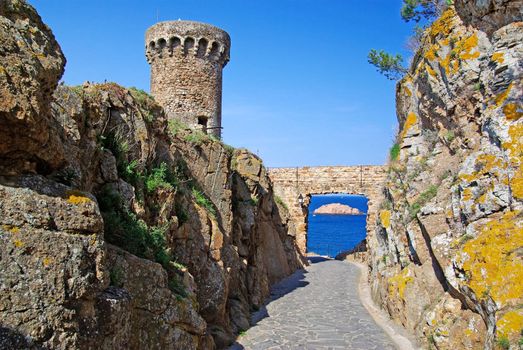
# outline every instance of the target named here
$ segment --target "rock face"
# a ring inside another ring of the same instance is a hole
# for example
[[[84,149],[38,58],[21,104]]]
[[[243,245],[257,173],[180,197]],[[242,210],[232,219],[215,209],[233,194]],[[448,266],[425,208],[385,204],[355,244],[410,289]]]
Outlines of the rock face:
[[[23,1],[0,1],[0,87],[0,156],[0,172],[15,174],[25,171],[34,171],[47,172],[60,166],[63,161],[63,151],[57,135],[49,132],[48,124],[52,122],[48,102],[64,70],[65,59],[60,48],[50,30],[43,22],[35,10]]]
[[[456,0],[455,3],[456,10],[465,24],[470,24],[478,29],[483,31],[490,35],[498,29],[510,23],[520,21],[523,16],[523,0],[484,0],[480,1],[466,0]]]
[[[332,204],[327,204],[319,207],[312,213],[316,214],[339,215],[362,215],[365,213],[362,213],[359,209],[350,207],[350,206],[339,203],[330,203]]]
[[[111,83],[72,87],[59,86],[51,96],[63,69],[64,59],[51,33],[31,7],[22,1],[0,1],[1,41],[0,46],[2,65],[9,74],[0,86],[2,92],[0,172],[0,348],[109,349],[202,349],[223,348],[233,340],[235,334],[249,327],[250,311],[259,307],[268,295],[270,285],[303,265],[293,237],[288,234],[288,218],[285,208],[275,205],[271,184],[260,159],[244,150],[235,150],[202,134],[173,124],[169,126],[164,111],[144,92],[134,89],[128,90]],[[42,53],[43,57],[33,57],[31,52]]]
[[[523,29],[520,1],[456,1],[456,10],[449,8],[427,29],[409,72],[397,86],[397,111],[400,127],[397,142],[400,152],[396,159],[391,160],[376,230],[368,239],[373,296],[394,319],[415,332],[427,348],[448,349],[492,349],[496,341],[516,349],[523,326],[523,261],[521,251],[523,247],[523,117],[522,93]]]

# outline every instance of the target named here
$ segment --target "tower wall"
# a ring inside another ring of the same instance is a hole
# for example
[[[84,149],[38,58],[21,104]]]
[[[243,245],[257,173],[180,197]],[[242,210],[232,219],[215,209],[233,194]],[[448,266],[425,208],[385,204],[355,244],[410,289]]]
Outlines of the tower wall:
[[[226,32],[216,27],[203,23],[187,21],[170,21],[157,23],[148,29],[146,33],[146,57],[151,66],[151,92],[159,104],[163,106],[169,118],[179,120],[194,128],[206,129],[209,134],[221,137],[222,74],[222,70],[229,60],[230,46],[230,37]]]

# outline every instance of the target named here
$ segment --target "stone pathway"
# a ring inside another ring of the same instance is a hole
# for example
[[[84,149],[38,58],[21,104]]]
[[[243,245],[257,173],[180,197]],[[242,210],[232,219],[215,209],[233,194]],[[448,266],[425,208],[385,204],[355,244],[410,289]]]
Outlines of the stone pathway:
[[[252,349],[350,349],[368,350],[373,349],[386,350],[395,348],[392,341],[381,328],[377,325],[361,303],[358,294],[359,268],[345,262],[324,259],[320,257],[311,257],[312,263],[306,270],[299,271],[273,287],[270,302],[253,316],[253,327],[246,331],[229,350]]]

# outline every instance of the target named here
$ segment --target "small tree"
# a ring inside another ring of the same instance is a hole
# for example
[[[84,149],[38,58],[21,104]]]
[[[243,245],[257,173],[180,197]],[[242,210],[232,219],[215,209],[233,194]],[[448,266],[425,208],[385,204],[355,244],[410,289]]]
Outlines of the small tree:
[[[430,21],[438,17],[446,5],[452,2],[449,0],[403,0],[403,5],[401,9],[401,16],[406,22],[413,21],[418,22],[423,19]]]
[[[368,62],[376,67],[381,74],[386,75],[384,76],[391,80],[396,80],[402,77],[408,70],[403,66],[403,58],[400,54],[392,55],[382,50],[378,51],[372,48],[368,55]]]
[[[419,47],[422,36],[427,24],[439,16],[444,9],[453,3],[453,0],[403,0],[403,5],[400,12],[401,16],[406,22],[413,21],[417,23],[424,20],[422,24],[414,26],[414,32],[407,45],[412,51],[416,51]],[[368,62],[376,67],[378,71],[390,80],[397,80],[403,77],[409,70],[403,66],[403,57],[399,54],[394,55],[388,53],[383,50],[378,51],[373,48],[368,55]]]

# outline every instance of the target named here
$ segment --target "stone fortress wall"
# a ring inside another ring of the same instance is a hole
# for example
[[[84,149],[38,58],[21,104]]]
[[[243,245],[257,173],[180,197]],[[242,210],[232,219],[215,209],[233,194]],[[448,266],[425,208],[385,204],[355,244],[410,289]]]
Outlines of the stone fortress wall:
[[[287,206],[295,229],[296,241],[301,253],[306,253],[308,217],[308,206],[310,202],[311,195],[335,193],[362,194],[368,198],[367,232],[372,233],[375,227],[376,215],[382,195],[382,188],[387,174],[385,166],[364,165],[360,166],[332,166],[289,168],[269,168],[269,176],[272,181],[275,194],[280,197]],[[304,197],[303,207],[297,202],[300,194]]]
[[[148,29],[145,36],[147,60],[151,66],[151,92],[157,102],[163,106],[169,118],[179,120],[194,128],[198,128],[219,138],[221,137],[222,74],[222,70],[229,60],[230,50],[230,37],[226,32],[212,25],[197,22],[177,20],[157,23]]]

